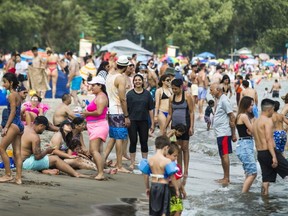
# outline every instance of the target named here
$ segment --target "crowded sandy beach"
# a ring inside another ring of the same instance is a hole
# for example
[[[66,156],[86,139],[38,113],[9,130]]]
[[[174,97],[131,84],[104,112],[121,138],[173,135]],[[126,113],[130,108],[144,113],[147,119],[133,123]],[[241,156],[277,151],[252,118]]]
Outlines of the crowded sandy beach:
[[[57,90],[52,91],[52,98],[46,98],[45,93],[48,82],[46,73],[42,74],[44,85],[30,78],[35,73],[49,69],[49,61],[42,69],[42,58],[37,57],[37,49],[34,49],[34,58],[31,65],[27,68],[27,80],[19,79],[19,73],[3,72],[2,85],[9,92],[6,96],[8,105],[8,110],[1,106],[2,118],[2,129],[1,152],[3,168],[0,180],[7,195],[2,198],[5,215],[30,214],[40,210],[46,215],[158,215],[153,204],[158,206],[165,215],[216,215],[227,208],[214,209],[216,205],[232,202],[235,198],[225,199],[226,195],[239,196],[249,196],[251,202],[258,197],[276,196],[286,185],[277,179],[277,184],[269,189],[269,182],[275,182],[276,176],[264,182],[263,163],[256,160],[255,153],[267,149],[274,154],[279,151],[279,155],[273,157],[271,171],[277,172],[278,160],[283,170],[278,172],[284,180],[288,169],[285,152],[286,136],[278,136],[274,127],[281,133],[285,131],[285,105],[288,101],[285,73],[272,72],[250,72],[251,66],[244,69],[240,60],[231,68],[224,63],[212,66],[198,59],[185,66],[181,64],[171,65],[165,59],[160,68],[153,67],[157,59],[150,59],[146,64],[139,62],[133,63],[134,56],[121,56],[115,57],[117,53],[110,53],[110,61],[102,61],[96,74],[89,74],[83,78],[80,74],[82,70],[70,51],[66,53],[69,73],[65,74],[65,69],[52,68],[66,75],[70,93],[64,93],[60,99],[55,98]],[[265,128],[269,118],[271,122],[271,129],[266,129],[271,135],[272,141],[256,125],[264,121]],[[239,146],[249,145],[252,153],[240,153]],[[162,194],[160,186],[169,187],[169,195]],[[215,204],[213,198],[221,196],[224,202]],[[86,65],[94,61],[91,56],[87,56]],[[167,164],[162,168],[156,166],[160,162]],[[250,209],[245,212],[252,215],[256,210]],[[16,114],[10,118],[14,105]],[[246,125],[244,131],[237,125]],[[156,194],[162,198],[154,201]],[[81,83],[76,79],[81,76]],[[242,205],[249,204],[243,200]],[[280,204],[279,209],[285,208]],[[264,137],[268,140],[260,141]]]

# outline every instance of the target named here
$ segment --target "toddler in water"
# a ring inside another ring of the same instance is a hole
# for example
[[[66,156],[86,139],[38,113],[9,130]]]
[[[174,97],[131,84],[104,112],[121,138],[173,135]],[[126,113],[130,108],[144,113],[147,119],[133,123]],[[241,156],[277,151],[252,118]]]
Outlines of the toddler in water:
[[[187,132],[187,127],[185,125],[181,124],[177,124],[174,128],[175,129],[170,130],[166,135],[169,139],[170,137],[170,142],[177,142],[177,137],[178,137],[182,136],[185,132],[186,130]]]
[[[264,99],[269,97],[269,95],[268,88],[266,86],[263,97]]]
[[[181,180],[182,176],[183,178],[182,171],[179,165],[177,164],[178,169],[179,169],[177,173],[174,174],[179,190],[180,193],[178,198],[176,195],[176,193],[175,189],[171,183],[170,181],[169,185],[170,195],[171,196],[170,201],[170,212],[171,216],[176,216],[181,215],[181,214],[183,210],[183,203],[182,199],[185,199],[186,197],[186,192],[184,187],[184,183]],[[177,158],[180,150],[178,145],[176,143],[172,142],[169,148],[168,153],[166,156],[168,158],[173,162],[177,162]]]
[[[205,111],[205,114],[204,119],[207,124],[207,131],[211,130],[210,129],[211,123],[211,117],[210,119],[211,112],[214,116],[213,108],[215,104],[213,100],[209,100],[208,103],[208,105]]]

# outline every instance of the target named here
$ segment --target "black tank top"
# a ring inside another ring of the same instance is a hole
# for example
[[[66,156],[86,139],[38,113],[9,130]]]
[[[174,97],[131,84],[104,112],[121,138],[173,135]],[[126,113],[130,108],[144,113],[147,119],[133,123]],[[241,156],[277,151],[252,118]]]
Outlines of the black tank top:
[[[247,128],[245,124],[237,124],[236,127],[240,138],[243,137],[253,137],[247,133]]]

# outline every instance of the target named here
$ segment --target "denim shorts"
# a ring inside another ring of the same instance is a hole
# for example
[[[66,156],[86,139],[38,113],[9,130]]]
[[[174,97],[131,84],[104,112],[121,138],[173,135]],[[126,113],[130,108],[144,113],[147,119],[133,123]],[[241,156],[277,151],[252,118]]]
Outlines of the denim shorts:
[[[255,157],[254,152],[254,143],[253,139],[239,139],[236,148],[236,154],[241,162],[242,162],[243,168],[245,172],[246,175],[250,175],[257,174],[257,169]]]

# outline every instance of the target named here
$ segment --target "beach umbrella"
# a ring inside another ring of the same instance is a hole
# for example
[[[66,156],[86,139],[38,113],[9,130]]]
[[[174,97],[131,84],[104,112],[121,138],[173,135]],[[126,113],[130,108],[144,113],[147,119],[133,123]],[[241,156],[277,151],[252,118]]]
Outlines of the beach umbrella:
[[[220,63],[224,63],[225,59],[221,58],[220,58],[216,60]]]
[[[242,62],[245,64],[253,65],[257,65],[258,64],[258,60],[249,58],[247,59],[246,59]]]
[[[225,65],[230,65],[232,63],[231,60],[232,59],[225,59],[224,62]]]
[[[20,56],[21,56],[21,59],[25,61],[28,60],[32,60],[34,58],[33,54],[31,50],[27,50],[29,51],[22,52]],[[44,49],[38,48],[38,55],[43,58],[47,58],[48,57],[46,51]]]
[[[80,72],[80,76],[85,80],[87,80],[87,79],[90,73],[92,76],[92,77],[96,76],[96,71],[97,73],[95,65],[91,62],[87,64],[82,67],[79,72]]]
[[[213,54],[209,52],[202,52],[204,53],[199,53],[201,54],[197,55],[197,57],[208,58],[215,58],[217,57]]]
[[[271,59],[270,58],[268,54],[264,53],[260,53],[259,56],[260,59],[264,61],[267,60]]]
[[[279,64],[277,63],[279,62],[275,59],[269,59],[271,60],[267,60],[266,62],[271,63],[275,65]]]
[[[168,63],[173,63],[174,64],[177,60],[177,62],[179,61],[175,58],[173,58],[167,55],[163,56],[160,60],[162,63],[165,59]]]
[[[219,63],[220,62],[215,59],[211,59],[210,61],[209,59],[209,65],[218,65]]]
[[[275,66],[275,64],[270,62],[263,62],[263,66],[267,67],[274,66]]]
[[[185,57],[183,56],[177,56],[176,58],[179,60],[184,60]]]

